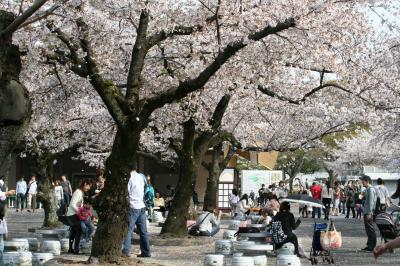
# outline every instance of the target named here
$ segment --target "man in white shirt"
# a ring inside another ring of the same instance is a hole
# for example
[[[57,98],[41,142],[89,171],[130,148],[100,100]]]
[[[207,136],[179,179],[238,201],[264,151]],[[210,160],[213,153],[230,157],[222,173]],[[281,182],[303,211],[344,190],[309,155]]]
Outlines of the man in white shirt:
[[[26,197],[25,197],[27,190],[27,185],[22,175],[16,185],[16,211],[17,213],[19,208],[21,212],[22,212],[24,208]]]
[[[28,186],[28,190],[27,207],[29,213],[30,211],[30,207],[32,210],[32,212],[34,212],[36,208],[36,203],[37,187],[36,176],[33,175],[30,180]]]
[[[124,242],[123,252],[126,256],[130,257],[131,245],[131,239],[133,231],[136,225],[138,229],[140,236],[140,244],[141,254],[137,257],[151,257],[150,248],[147,231],[147,223],[146,210],[144,200],[145,183],[146,184],[145,178],[137,172],[138,167],[136,162],[131,165],[130,171],[130,178],[128,184],[129,202],[130,206],[129,223],[128,232]]]

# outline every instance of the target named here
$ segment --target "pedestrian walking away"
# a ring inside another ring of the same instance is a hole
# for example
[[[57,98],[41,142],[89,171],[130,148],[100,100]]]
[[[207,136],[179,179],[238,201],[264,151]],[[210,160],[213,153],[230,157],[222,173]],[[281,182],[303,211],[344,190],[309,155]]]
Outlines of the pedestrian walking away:
[[[352,218],[356,218],[355,209],[355,192],[352,186],[352,182],[349,182],[347,186],[345,195],[346,197],[346,205],[347,213],[345,218],[349,218],[350,209],[352,212]]]
[[[313,199],[320,201],[321,199],[322,188],[318,184],[314,182],[311,187],[310,189]],[[312,210],[312,218],[314,219],[316,215],[317,213],[318,215],[318,219],[322,218],[321,217],[321,208],[317,207],[313,207]]]
[[[378,185],[376,186],[375,187],[377,195],[377,197],[379,200],[379,211],[385,211],[387,207],[389,207],[391,203],[391,198],[390,200],[389,192],[385,185],[384,186],[384,181],[380,178],[378,178],[377,181]]]
[[[367,247],[361,250],[368,252],[372,252],[375,247],[377,242],[377,238],[374,225],[373,216],[376,206],[377,199],[376,190],[372,186],[372,179],[368,176],[365,175],[360,178],[364,187],[366,188],[365,194],[364,211],[364,221],[365,229],[368,239],[367,243]]]
[[[26,200],[27,184],[24,180],[24,178],[22,175],[19,179],[19,180],[16,185],[16,211],[17,213],[19,208],[22,213],[26,203]]]
[[[138,167],[136,162],[131,165],[130,170],[130,178],[128,184],[128,189],[130,209],[128,230],[127,235],[124,242],[123,250],[123,254],[129,257],[131,252],[131,244],[132,233],[136,225],[138,229],[140,237],[140,246],[141,254],[137,257],[151,257],[149,240],[148,237],[146,219],[146,210],[144,200],[145,181],[143,177],[138,173]]]
[[[61,179],[60,185],[61,185],[63,189],[64,199],[64,203],[68,206],[70,202],[72,193],[72,189],[70,181],[68,180],[67,179],[65,175],[62,175],[60,179]]]
[[[332,189],[329,181],[327,180],[323,185],[321,194],[322,200],[322,202],[324,206],[324,220],[329,220],[330,208],[331,202],[332,204],[333,193],[333,189]]]

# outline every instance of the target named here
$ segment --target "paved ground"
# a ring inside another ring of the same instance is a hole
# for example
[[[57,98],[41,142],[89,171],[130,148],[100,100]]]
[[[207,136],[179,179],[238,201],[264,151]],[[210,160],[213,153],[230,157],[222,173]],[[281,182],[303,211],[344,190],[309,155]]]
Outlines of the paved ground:
[[[222,230],[215,238],[187,239],[160,239],[158,235],[160,228],[153,225],[149,229],[152,241],[151,240],[153,257],[143,261],[157,264],[170,266],[189,265],[203,265],[203,259],[206,254],[210,254],[214,252],[214,247],[213,243],[215,239],[222,239]],[[342,249],[332,252],[335,261],[335,265],[400,265],[400,251],[393,254],[387,254],[375,261],[372,254],[358,251],[365,246],[366,240],[362,221],[358,221],[341,217],[333,217],[337,230],[342,232],[343,240],[343,245]],[[9,210],[7,215],[10,237],[41,237],[32,233],[28,233],[28,228],[36,227],[40,227],[43,219],[43,213],[40,211],[34,214],[30,213],[19,213]],[[313,219],[303,219],[301,226],[296,231],[302,248],[308,256],[311,246],[313,231]],[[79,261],[87,260],[88,256],[74,256],[62,254],[63,258]],[[269,256],[268,261],[268,265],[275,265],[275,258]],[[133,252],[138,254],[138,245],[135,243]],[[302,260],[302,265],[310,265],[307,260]],[[380,237],[377,242],[380,243]]]

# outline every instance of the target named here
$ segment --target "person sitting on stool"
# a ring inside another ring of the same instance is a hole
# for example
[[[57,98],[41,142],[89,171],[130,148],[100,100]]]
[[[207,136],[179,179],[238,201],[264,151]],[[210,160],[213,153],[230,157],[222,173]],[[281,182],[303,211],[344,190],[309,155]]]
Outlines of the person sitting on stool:
[[[294,230],[299,226],[301,222],[300,217],[296,222],[294,216],[290,211],[290,205],[288,202],[284,202],[280,204],[280,209],[278,213],[274,216],[273,221],[280,221],[282,226],[282,229],[284,233],[287,237],[284,242],[277,244],[276,245],[276,249],[277,249],[281,248],[284,244],[289,242],[294,244],[295,248],[295,254],[300,257],[297,236],[291,231]]]

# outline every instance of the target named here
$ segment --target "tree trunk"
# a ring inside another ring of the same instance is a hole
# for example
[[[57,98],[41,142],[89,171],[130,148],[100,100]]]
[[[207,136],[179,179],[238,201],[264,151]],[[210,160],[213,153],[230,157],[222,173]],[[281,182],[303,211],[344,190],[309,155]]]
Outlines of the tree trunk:
[[[21,60],[18,46],[12,45],[12,36],[7,36],[0,39],[0,168],[2,168],[9,155],[18,143],[23,137],[25,131],[29,123],[31,112],[31,105],[27,89],[19,82],[19,77],[21,69]],[[1,10],[0,11],[0,32],[6,28],[15,18],[14,14]]]
[[[172,205],[165,223],[162,229],[161,234],[165,235],[182,237],[187,235],[187,229],[186,224],[190,202],[194,189],[200,162],[198,160],[195,156],[194,148],[195,132],[195,122],[191,119],[184,123],[184,131],[182,151],[178,153],[180,164],[180,169],[178,183],[176,189],[174,198],[172,202]]]
[[[44,211],[44,216],[43,227],[48,227],[52,228],[60,226],[62,224],[58,221],[58,217],[56,212],[58,208],[57,202],[54,191],[52,183],[52,162],[55,155],[44,154],[39,156],[34,157],[34,162],[37,174],[38,174],[37,178],[41,183],[38,192],[37,196],[40,203],[41,201]]]
[[[43,207],[45,216],[44,218],[43,227],[57,227],[61,225],[61,224],[58,220],[57,211],[58,207],[57,202],[52,184],[49,178],[45,178],[44,182],[41,185],[41,193],[38,194],[40,202],[41,202]]]
[[[209,176],[207,180],[207,186],[205,194],[204,201],[203,210],[208,210],[213,209],[217,207],[217,193],[218,183],[219,177],[221,173],[220,163],[220,159],[222,155],[221,145],[216,147],[215,146],[213,151],[212,158],[212,162],[208,170]]]
[[[94,203],[94,207],[97,212],[99,217],[99,221],[93,242],[91,255],[102,259],[109,262],[116,262],[121,254],[121,247],[127,232],[129,217],[129,206],[127,186],[130,176],[129,166],[137,160],[137,150],[139,145],[140,135],[140,128],[136,125],[119,128],[117,132],[114,140],[112,152],[106,162],[105,177],[107,182],[104,188]]]

